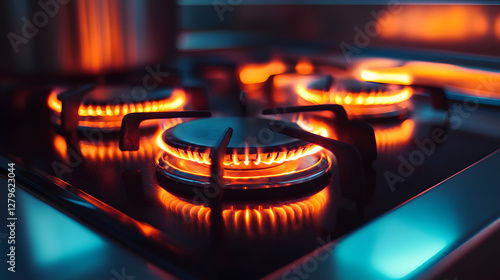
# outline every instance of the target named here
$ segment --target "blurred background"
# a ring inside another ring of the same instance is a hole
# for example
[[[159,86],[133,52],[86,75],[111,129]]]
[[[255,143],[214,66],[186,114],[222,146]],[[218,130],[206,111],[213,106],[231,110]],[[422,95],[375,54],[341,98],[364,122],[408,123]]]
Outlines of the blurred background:
[[[228,49],[260,49],[261,53],[281,51],[292,51],[309,53],[348,53],[350,57],[363,56],[396,56],[444,62],[476,65],[495,68],[497,60],[492,60],[500,55],[500,7],[496,6],[494,1],[438,1],[442,3],[418,1],[298,1],[222,0],[189,0],[169,1],[153,0],[95,1],[73,0],[20,1],[10,0],[1,2],[0,30],[4,37],[0,46],[2,57],[0,72],[4,76],[92,75],[105,72],[118,72],[138,68],[151,63],[169,63],[177,51],[188,52]]]

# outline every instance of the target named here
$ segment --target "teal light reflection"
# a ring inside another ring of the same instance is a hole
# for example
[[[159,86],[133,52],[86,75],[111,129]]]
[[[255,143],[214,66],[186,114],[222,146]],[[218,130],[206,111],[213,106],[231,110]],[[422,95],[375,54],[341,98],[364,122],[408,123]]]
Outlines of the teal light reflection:
[[[447,244],[446,236],[433,235],[432,231],[427,231],[416,228],[407,222],[399,220],[389,220],[382,224],[378,235],[387,235],[391,238],[381,238],[374,245],[371,260],[374,268],[389,277],[395,279],[399,279],[408,275],[441,251]]]
[[[30,213],[25,216],[23,221],[27,226],[31,250],[33,257],[34,264],[42,270],[52,270],[56,268],[66,276],[77,275],[85,271],[91,270],[102,264],[106,257],[105,250],[105,242],[103,238],[81,224],[57,210],[34,197],[23,192],[18,192],[22,200],[21,204],[25,213]]]
[[[387,214],[341,241],[334,252],[334,259],[335,273],[338,279],[409,279],[426,269],[427,264],[454,245],[459,239],[461,224],[451,204],[445,200],[434,200],[431,196],[426,199],[415,198],[411,205],[402,205],[398,210]]]

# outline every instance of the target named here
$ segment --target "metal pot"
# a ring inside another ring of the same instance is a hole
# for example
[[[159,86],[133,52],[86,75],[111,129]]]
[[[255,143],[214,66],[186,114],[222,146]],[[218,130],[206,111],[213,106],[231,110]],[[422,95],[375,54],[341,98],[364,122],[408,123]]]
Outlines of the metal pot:
[[[15,76],[55,76],[94,75],[112,72],[120,72],[140,67],[152,63],[167,63],[175,51],[176,23],[175,1],[153,0],[41,0],[37,1],[19,0],[8,0],[0,2],[0,32],[3,36],[0,45],[0,75]]]

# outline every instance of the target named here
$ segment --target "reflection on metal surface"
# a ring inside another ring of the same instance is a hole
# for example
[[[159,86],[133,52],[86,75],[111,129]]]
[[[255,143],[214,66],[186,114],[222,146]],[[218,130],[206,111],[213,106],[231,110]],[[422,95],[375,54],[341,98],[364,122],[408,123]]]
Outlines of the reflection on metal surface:
[[[61,158],[66,158],[68,154],[67,151],[67,145],[66,141],[64,137],[58,134],[54,136],[53,143],[55,151],[58,153]]]
[[[115,139],[104,140],[97,143],[82,139],[79,143],[81,153],[84,159],[94,162],[105,162],[109,161],[114,162],[122,162],[145,161],[150,160],[156,156],[159,149],[156,144],[156,135],[161,134],[159,130],[156,134],[142,137],[140,142],[141,148],[137,151],[121,151],[118,145],[118,141]],[[55,135],[53,142],[55,150],[61,158],[65,158],[69,156],[67,150],[67,143],[63,136],[59,135]]]
[[[298,200],[285,202],[264,204],[240,204],[226,205],[222,213],[226,229],[231,232],[238,233],[243,233],[250,236],[259,235],[270,235],[295,229],[303,225],[320,216],[328,199],[328,194],[326,188],[310,197]],[[162,188],[159,188],[158,196],[167,209],[187,221],[193,222],[197,227],[208,229],[210,226],[210,217],[211,209],[201,204],[195,204],[182,199],[168,192]]]
[[[447,6],[437,6],[430,9],[426,6],[408,6],[402,7],[400,12],[379,17],[378,24],[380,27],[380,36],[387,38],[404,39],[435,42],[455,42],[468,41],[486,36],[489,32],[489,19],[481,7],[469,6],[460,6],[451,5]]]
[[[398,150],[401,147],[409,143],[412,138],[413,133],[415,125],[413,120],[408,119],[399,124],[388,126],[379,127],[381,126],[375,126],[374,129],[377,147],[377,151],[380,153],[385,153]]]
[[[148,64],[168,62],[174,53],[175,36],[177,27],[175,18],[176,10],[173,1],[139,0],[114,1],[110,0],[94,1],[82,0],[37,2],[24,0],[2,0],[2,24],[0,28],[2,34],[13,32],[19,36],[15,44],[5,44],[0,47],[1,52],[5,55],[0,68],[1,73],[28,75],[33,78],[49,77],[71,77],[75,75],[90,75],[124,71],[141,68]],[[21,18],[27,19],[24,27]]]
[[[345,239],[336,249],[335,255],[338,259],[338,263],[347,265],[355,260],[367,264],[367,267],[360,267],[360,271],[356,273],[357,277],[369,271],[365,276],[371,279],[387,278],[388,279],[409,279],[411,274],[418,271],[424,264],[442,251],[445,247],[450,246],[452,241],[457,237],[455,232],[457,229],[453,219],[446,225],[449,227],[438,226],[435,220],[430,220],[428,224],[412,220],[399,216],[392,215],[378,222],[376,226],[368,226],[362,233],[358,232]],[[428,215],[430,211],[421,209],[420,211]],[[368,251],[368,255],[363,253]]]
[[[418,61],[400,62],[399,65],[385,66],[376,67],[376,61],[369,61],[365,67],[361,61],[359,68],[359,78],[365,81],[396,84],[402,85],[413,84],[419,85],[450,86],[467,89],[469,90],[468,94],[474,96],[488,98],[500,98],[497,87],[500,83],[500,72],[459,66],[450,64]]]
[[[30,243],[31,252],[33,256],[34,263],[37,268],[48,271],[57,271],[63,275],[68,279],[73,278],[87,271],[99,268],[101,264],[106,256],[106,251],[102,251],[106,246],[105,240],[98,235],[79,223],[63,214],[57,210],[22,192],[18,194],[20,201],[20,205],[28,215],[25,215],[23,221],[26,225]],[[69,266],[61,266],[69,262],[79,265]]]
[[[153,136],[148,137],[141,138],[140,149],[137,151],[121,151],[118,146],[118,142],[116,140],[103,142],[98,144],[92,142],[84,141],[80,141],[80,149],[84,158],[93,161],[111,161],[122,162],[139,161],[143,160],[144,161],[154,158],[158,150]]]
[[[92,1],[77,1],[79,28],[79,37],[82,39],[80,43],[81,51],[81,64],[83,69],[92,72],[97,72],[102,69],[117,68],[122,68],[125,63],[125,57],[130,57],[134,60],[136,51],[134,48],[135,44],[128,45],[132,48],[123,48],[128,42],[122,36],[123,24],[121,20],[120,2],[116,2],[104,1],[100,2]],[[129,38],[130,42],[135,42],[137,38]],[[127,49],[127,56],[123,55]]]

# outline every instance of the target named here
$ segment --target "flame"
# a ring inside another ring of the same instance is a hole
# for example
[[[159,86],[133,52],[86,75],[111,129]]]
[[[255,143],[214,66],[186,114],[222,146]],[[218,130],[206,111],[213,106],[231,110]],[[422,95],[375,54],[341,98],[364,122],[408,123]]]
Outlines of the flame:
[[[328,200],[328,195],[327,188],[309,197],[299,200],[279,203],[261,204],[254,204],[228,205],[224,207],[222,214],[226,230],[239,232],[242,231],[249,235],[275,233],[280,229],[286,231],[306,223],[320,214]],[[210,219],[211,209],[201,204],[195,204],[184,200],[170,193],[162,188],[158,188],[159,190],[158,196],[160,200],[165,206],[167,210],[172,212],[179,216],[183,217],[186,222],[195,222],[196,226],[206,228],[210,227]]]
[[[228,167],[246,169],[252,169],[264,166],[275,166],[288,161],[293,161],[306,156],[314,154],[321,150],[321,146],[315,145],[307,145],[307,146],[291,150],[278,152],[262,153],[258,151],[254,154],[250,154],[247,148],[245,154],[226,154],[223,164]],[[161,135],[157,139],[157,143],[159,147],[169,154],[177,158],[199,163],[200,164],[211,165],[210,150],[206,151],[192,151],[171,147],[163,142]]]
[[[186,95],[184,91],[180,89],[174,89],[171,96],[167,99],[130,103],[111,105],[87,105],[81,104],[79,108],[79,115],[86,118],[87,116],[94,117],[98,116],[101,117],[106,117],[123,116],[129,113],[140,112],[147,112],[168,111],[180,108],[186,102]],[[49,107],[54,111],[60,113],[62,109],[61,101],[57,99],[57,95],[62,91],[58,89],[52,91],[49,96],[47,102]]]
[[[302,59],[298,61],[295,67],[296,72],[302,74],[309,74],[313,72],[314,71],[314,67],[310,61],[306,59]]]
[[[286,65],[282,61],[278,60],[274,60],[267,63],[255,63],[247,64],[241,67],[239,71],[240,81],[244,84],[250,84],[263,83],[272,75],[284,73],[286,70]]]
[[[162,120],[162,121],[160,126],[163,131],[168,129],[181,123],[184,122],[184,119],[180,118],[170,118],[172,119],[168,119]]]
[[[476,38],[480,38],[488,34],[488,20],[482,8],[471,6],[453,6],[436,6],[432,7],[426,6],[405,6],[400,13],[392,13],[388,16],[382,16],[378,18],[378,25],[380,28],[380,36],[387,38],[404,39],[408,39],[418,41],[424,41],[453,42],[470,40]]]
[[[400,147],[409,143],[412,138],[412,135],[414,130],[415,124],[413,120],[408,119],[395,126],[388,127],[374,127],[375,139],[376,137],[377,151],[380,153],[384,153],[393,151]]]
[[[407,87],[394,91],[378,91],[355,93],[348,92],[344,90],[340,91],[334,89],[326,92],[308,89],[302,84],[298,84],[296,88],[297,93],[304,99],[315,104],[329,104],[331,103],[343,105],[359,105],[363,106],[396,104],[407,100],[412,96],[413,92],[411,88]]]

